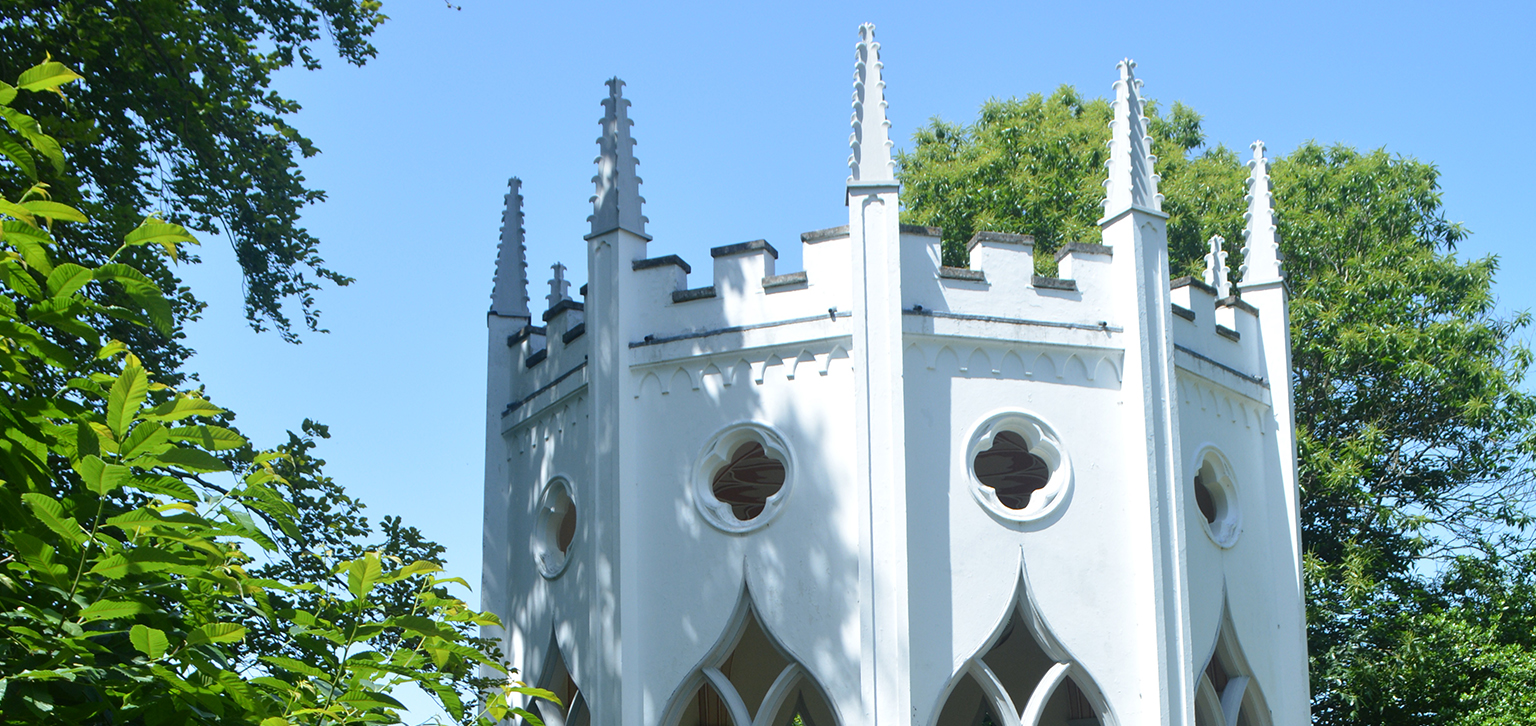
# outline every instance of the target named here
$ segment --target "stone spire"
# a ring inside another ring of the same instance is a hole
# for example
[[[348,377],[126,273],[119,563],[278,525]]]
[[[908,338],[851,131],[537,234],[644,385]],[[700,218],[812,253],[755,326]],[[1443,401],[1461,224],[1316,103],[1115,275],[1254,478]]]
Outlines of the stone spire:
[[[1109,158],[1106,162],[1108,177],[1104,183],[1106,194],[1104,205],[1105,218],[1109,218],[1133,207],[1161,213],[1162,198],[1157,189],[1159,178],[1153,169],[1157,158],[1151,154],[1152,141],[1148,133],[1148,120],[1144,114],[1144,102],[1141,95],[1142,82],[1134,76],[1135,62],[1127,58],[1118,63],[1120,78],[1113,86],[1115,92]]]
[[[894,182],[893,143],[890,138],[890,123],[887,117],[888,105],[885,98],[885,83],[883,79],[883,65],[879,58],[880,43],[874,41],[874,24],[866,23],[860,26],[861,41],[856,45],[856,59],[850,141],[849,182]]]
[[[1204,258],[1206,265],[1204,273],[1204,282],[1216,289],[1218,299],[1222,299],[1231,295],[1231,285],[1229,268],[1227,264],[1228,253],[1224,249],[1225,238],[1214,234],[1209,241],[1209,251]]]
[[[1251,172],[1248,182],[1249,190],[1246,200],[1249,206],[1245,218],[1243,261],[1240,272],[1242,285],[1276,282],[1283,280],[1278,238],[1273,209],[1273,201],[1268,170],[1268,161],[1264,154],[1265,147],[1263,141],[1256,141],[1251,146],[1254,152],[1252,160],[1248,162]]]
[[[607,83],[610,93],[602,102],[606,113],[600,122],[602,134],[597,140],[601,151],[595,161],[598,165],[598,174],[592,178],[597,190],[592,200],[594,211],[590,218],[591,237],[621,228],[649,239],[645,232],[646,217],[642,215],[643,198],[639,195],[639,186],[642,182],[635,171],[639,161],[634,156],[635,141],[631,135],[632,120],[627,116],[631,101],[622,97],[623,80],[612,78]]]
[[[523,225],[522,197],[520,193],[521,180],[514,176],[508,181],[509,190],[505,197],[505,205],[493,285],[491,312],[504,316],[531,317],[528,306],[528,289],[525,239]]]
[[[569,283],[564,277],[564,273],[567,268],[562,264],[557,262],[552,265],[553,277],[549,280],[550,292],[547,298],[549,308],[552,309],[559,303],[570,298],[568,293]]]

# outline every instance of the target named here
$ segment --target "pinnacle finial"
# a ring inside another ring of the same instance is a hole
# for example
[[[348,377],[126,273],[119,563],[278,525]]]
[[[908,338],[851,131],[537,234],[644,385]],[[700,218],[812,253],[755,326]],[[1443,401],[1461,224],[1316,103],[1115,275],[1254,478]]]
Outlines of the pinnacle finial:
[[[875,25],[867,23],[860,26],[860,40],[856,47],[856,59],[850,141],[849,182],[894,181],[893,143],[890,138],[890,123],[887,116],[888,105],[885,96],[885,83],[883,79],[883,65],[879,57],[880,44],[874,40]]]
[[[631,136],[632,121],[628,116],[630,101],[622,96],[623,81],[616,77],[607,81],[609,96],[602,101],[605,111],[601,122],[601,135],[598,139],[600,153],[596,160],[598,172],[593,178],[596,188],[592,201],[594,210],[589,219],[593,236],[622,228],[645,237],[645,224],[648,220],[642,214],[643,199],[638,192],[641,181],[636,172],[638,161],[634,155],[635,140]]]
[[[1204,282],[1216,289],[1218,299],[1225,299],[1231,295],[1231,286],[1229,268],[1227,264],[1228,253],[1224,249],[1225,238],[1214,234],[1209,241],[1209,251],[1204,258],[1206,265],[1204,273]]]
[[[505,205],[493,285],[491,311],[499,315],[529,317],[526,265],[525,233],[523,227],[522,197],[520,193],[521,180],[514,176],[508,181],[509,190],[505,197]]]
[[[558,303],[570,299],[568,292],[569,282],[565,280],[564,273],[567,268],[561,263],[557,262],[552,265],[553,277],[549,280],[550,292],[547,298],[549,308],[553,309]]]
[[[1279,241],[1274,214],[1268,160],[1265,156],[1265,147],[1263,141],[1256,141],[1252,144],[1253,158],[1247,163],[1251,170],[1248,186],[1246,222],[1244,233],[1243,263],[1240,272],[1242,285],[1276,282],[1283,279]]]
[[[1144,114],[1144,101],[1141,94],[1142,83],[1134,74],[1135,62],[1127,58],[1118,63],[1119,79],[1113,85],[1115,96],[1109,146],[1108,176],[1104,184],[1106,191],[1104,206],[1105,217],[1114,216],[1132,206],[1161,213],[1162,196],[1158,192],[1159,177],[1155,172],[1156,157],[1151,153],[1152,147],[1148,120]]]

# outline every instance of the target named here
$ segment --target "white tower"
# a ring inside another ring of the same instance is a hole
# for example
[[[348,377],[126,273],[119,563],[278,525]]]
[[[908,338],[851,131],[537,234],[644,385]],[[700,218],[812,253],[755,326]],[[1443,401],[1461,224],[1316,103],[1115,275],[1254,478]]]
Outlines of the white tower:
[[[970,269],[941,266],[939,229],[900,225],[880,48],[867,24],[857,46],[846,225],[801,235],[805,271],[778,273],[775,248],[763,239],[713,248],[709,284],[688,286],[689,264],[649,250],[623,82],[608,81],[582,303],[569,298],[559,265],[540,326],[529,313],[517,182],[508,198],[490,328],[483,605],[506,623],[494,633],[525,678],[560,694],[564,708],[540,707],[547,723],[664,726],[883,726],[1296,725],[1310,721],[1286,307],[1263,148],[1256,143],[1242,279],[1231,285],[1221,239],[1213,240],[1206,280],[1170,280],[1165,225],[1134,62],[1119,64],[1101,244],[1069,244],[1058,253],[1059,277],[1036,276],[1031,236],[980,232],[970,242]]]

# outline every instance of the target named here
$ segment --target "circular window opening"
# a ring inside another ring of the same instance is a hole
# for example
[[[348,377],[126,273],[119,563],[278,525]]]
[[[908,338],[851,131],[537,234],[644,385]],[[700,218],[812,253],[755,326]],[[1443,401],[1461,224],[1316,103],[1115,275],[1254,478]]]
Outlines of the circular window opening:
[[[764,511],[767,501],[781,489],[785,480],[785,468],[781,462],[768,456],[762,444],[756,441],[751,441],[738,446],[730,461],[719,469],[712,479],[711,490],[717,500],[729,506],[731,513],[737,520],[745,522],[760,516]]]
[[[1202,520],[1202,526],[1213,541],[1223,548],[1230,547],[1235,543],[1240,532],[1240,520],[1234,484],[1228,468],[1214,452],[1209,452],[1201,458],[1192,483],[1195,502]]]
[[[1014,510],[1023,510],[1028,507],[1032,493],[1045,487],[1050,478],[1050,469],[1044,460],[1030,452],[1027,441],[1017,433],[1005,430],[994,435],[992,447],[977,454],[973,463],[977,477],[981,484],[994,490],[997,500],[1008,508]]]
[[[547,577],[557,577],[564,569],[568,561],[568,554],[575,538],[578,520],[576,508],[567,482],[555,479],[546,489],[541,501],[536,532],[535,556],[540,572]]]
[[[576,514],[574,505],[566,508],[558,526],[555,537],[556,546],[562,555],[567,553],[574,538],[576,522]]]
[[[977,501],[996,517],[1027,522],[1044,518],[1060,507],[1072,485],[1072,476],[1069,460],[1055,432],[1037,418],[1023,413],[1002,413],[987,419],[972,436],[966,458],[971,478],[971,490]]]
[[[1219,511],[1216,503],[1221,495],[1219,491],[1213,492],[1206,480],[1206,475],[1203,471],[1196,475],[1194,480],[1196,501],[1198,507],[1208,524],[1213,524],[1218,520]]]
[[[764,526],[774,517],[789,492],[792,468],[787,446],[775,431],[759,424],[739,424],[716,435],[706,447],[695,468],[694,504],[712,525],[727,532],[742,533]]]

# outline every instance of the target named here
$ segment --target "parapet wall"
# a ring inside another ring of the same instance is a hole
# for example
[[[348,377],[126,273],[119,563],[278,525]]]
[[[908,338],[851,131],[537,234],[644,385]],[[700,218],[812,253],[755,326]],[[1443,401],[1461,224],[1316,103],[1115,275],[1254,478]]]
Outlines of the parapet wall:
[[[623,332],[637,366],[663,359],[720,353],[723,345],[775,345],[847,334],[846,327],[811,324],[823,320],[834,323],[851,310],[854,271],[847,226],[802,233],[803,271],[780,271],[776,247],[764,239],[713,247],[708,278],[675,254],[634,259],[624,273],[634,277],[621,304],[640,313],[630,318],[639,328]],[[941,265],[941,229],[901,225],[902,312],[914,320],[908,333],[986,339],[1030,339],[1071,348],[1119,346],[1116,298],[1125,292],[1113,289],[1111,269],[1117,263],[1114,249],[1098,244],[1070,243],[1057,252],[1058,278],[1036,275],[1033,237],[982,231],[969,240],[971,267],[954,268]],[[1215,288],[1195,279],[1172,280],[1171,327],[1181,363],[1196,361],[1259,387],[1264,387],[1258,310],[1234,295],[1219,299]],[[585,319],[582,303],[566,300],[543,315],[544,326],[528,326],[509,342],[518,349],[514,406],[545,390],[587,359],[586,326],[604,323]]]
[[[629,271],[637,281],[625,303],[646,311],[637,317],[645,327],[626,335],[631,350],[666,345],[668,350],[637,355],[634,362],[720,352],[721,343],[768,345],[847,334],[835,326],[808,324],[823,319],[834,322],[851,308],[852,275],[847,227],[838,227],[802,234],[804,271],[779,272],[777,248],[762,239],[713,248],[710,284],[701,285],[690,264],[673,254],[634,260]],[[1070,243],[1056,254],[1061,276],[1052,278],[1035,275],[1033,237],[982,231],[970,241],[970,268],[942,267],[938,228],[901,226],[903,313],[942,322],[908,326],[929,335],[1005,339],[1032,338],[1070,348],[1116,346],[1120,322],[1115,317],[1109,274],[1115,251],[1103,245]],[[1218,299],[1216,289],[1190,277],[1172,281],[1174,345],[1183,355],[1255,385],[1263,387],[1258,310],[1235,296]],[[509,425],[515,409],[558,397],[564,389],[586,379],[575,369],[585,362],[589,351],[583,305],[567,299],[542,315],[544,326],[529,325],[509,338],[517,365]],[[769,328],[776,334],[750,336],[745,333]],[[730,343],[703,339],[732,334]]]

